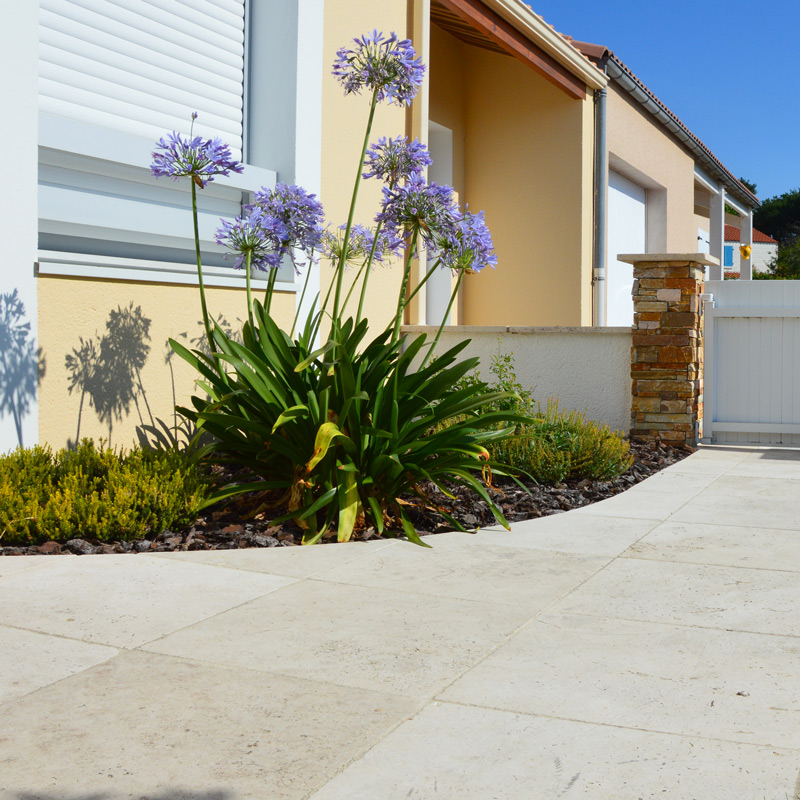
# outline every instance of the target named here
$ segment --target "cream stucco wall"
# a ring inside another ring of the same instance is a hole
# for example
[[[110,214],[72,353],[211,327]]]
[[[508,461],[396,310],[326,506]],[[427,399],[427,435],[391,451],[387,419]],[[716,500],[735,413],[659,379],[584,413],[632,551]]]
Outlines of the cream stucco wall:
[[[467,278],[464,285],[463,322],[473,325],[591,325],[592,172],[593,149],[591,93],[584,101],[573,99],[516,59],[474,47],[463,47],[460,52],[451,47],[448,69],[463,76],[465,141],[464,198],[473,210],[484,210],[497,247],[498,267]],[[451,103],[440,106],[458,119]],[[431,97],[448,96],[446,85]],[[441,110],[432,103],[431,117],[436,119]]]
[[[198,287],[188,286],[40,276],[37,281],[39,302],[39,341],[47,366],[40,388],[39,441],[59,449],[78,436],[78,418],[81,414],[80,437],[110,438],[112,445],[130,446],[135,440],[135,429],[141,419],[149,423],[148,405],[153,416],[171,422],[175,403],[188,406],[196,375],[190,366],[170,350],[167,341],[170,336],[183,343],[202,335]],[[98,418],[97,409],[90,407],[90,394],[85,395],[81,413],[81,388],[77,386],[69,393],[71,371],[66,366],[66,357],[81,349],[81,340],[94,343],[98,355],[100,351],[99,340],[109,335],[107,325],[111,311],[131,309],[145,322],[129,326],[126,334],[118,338],[118,347],[137,349],[146,356],[141,373],[141,385],[124,370],[98,370],[99,380],[95,385],[99,398],[129,400],[117,405],[109,420]],[[208,310],[217,320],[221,314],[235,331],[246,317],[245,293],[241,289],[207,288]],[[295,293],[275,295],[272,314],[279,324],[290,328],[294,314]]]
[[[369,112],[369,98],[367,94],[345,96],[341,86],[330,73],[336,52],[340,47],[349,45],[354,37],[376,29],[387,34],[394,31],[404,38],[407,31],[407,0],[325,0],[324,50],[322,85],[322,200],[328,221],[334,227],[346,222]],[[368,314],[373,329],[388,323],[395,311],[401,276],[399,263],[392,266],[377,266],[369,281],[367,297]],[[406,133],[406,112],[404,108],[386,103],[378,106],[370,139],[374,143],[380,136],[395,137]],[[361,183],[354,222],[371,225],[379,208],[382,185],[375,179]],[[332,271],[330,264],[323,263],[321,269],[321,292],[323,299],[331,283]],[[347,309],[355,313],[358,298]]]
[[[586,412],[589,419],[605,424],[627,435],[630,425],[631,404],[630,373],[631,328],[606,327],[602,328],[570,328],[488,327],[478,328],[466,326],[445,329],[437,347],[439,353],[465,339],[472,340],[462,354],[463,358],[478,356],[480,377],[488,382],[492,382],[491,365],[492,357],[498,354],[512,354],[515,376],[523,386],[532,390],[534,399],[545,406],[549,398],[558,399],[561,410]],[[427,333],[429,337],[435,335],[435,328],[416,326],[403,329],[409,333]]]
[[[648,252],[694,252],[697,247],[697,222],[694,212],[694,159],[640,106],[629,101],[613,83],[608,89],[607,138],[610,167],[619,172],[648,190]]]

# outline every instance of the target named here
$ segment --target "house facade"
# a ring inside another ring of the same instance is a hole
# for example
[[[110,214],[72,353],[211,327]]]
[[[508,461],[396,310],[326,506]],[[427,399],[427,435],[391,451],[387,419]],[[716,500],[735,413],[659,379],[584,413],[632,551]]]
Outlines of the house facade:
[[[216,180],[200,194],[200,230],[211,314],[234,330],[244,317],[243,275],[226,262],[212,238],[220,217],[234,217],[259,187],[296,182],[319,196],[333,225],[345,219],[369,105],[364,98],[346,97],[329,73],[336,50],[369,28],[409,36],[430,71],[413,107],[379,106],[372,137],[406,134],[428,143],[434,159],[429,178],[454,185],[461,202],[485,212],[498,252],[498,269],[467,277],[450,324],[587,326],[631,323],[630,268],[616,263],[616,252],[702,251],[697,237],[704,231],[711,253],[722,255],[725,202],[741,212],[743,239],[755,200],[607,48],[573,42],[553,30],[521,0],[196,0],[120,4],[97,0],[43,0],[15,5],[12,23],[1,32],[5,103],[15,109],[15,123],[1,129],[12,189],[2,195],[5,256],[0,272],[0,333],[12,344],[0,373],[0,450],[41,441],[60,447],[86,435],[128,444],[138,424],[172,419],[174,401],[185,402],[195,379],[189,367],[172,355],[166,340],[201,341],[188,185],[151,178],[148,167],[155,140],[172,129],[188,134],[191,112],[198,111],[195,133],[223,138],[247,166],[242,174]],[[439,324],[452,286],[448,272],[430,280],[407,310],[409,324]],[[400,269],[376,269],[367,298],[370,319],[379,326],[392,316]],[[300,302],[301,279],[282,267],[273,315],[288,328]],[[380,200],[380,186],[368,181],[360,195],[355,221],[370,224]],[[330,286],[331,268],[324,262],[312,269],[308,300]],[[426,273],[421,258],[415,280]]]
[[[750,261],[754,272],[770,272],[775,259],[777,257],[779,245],[778,241],[757,229],[753,229]],[[742,243],[742,232],[738,225],[725,223],[725,239],[723,255],[723,267],[725,276],[741,274],[743,260],[741,251]],[[734,218],[733,222],[738,222],[738,218]]]

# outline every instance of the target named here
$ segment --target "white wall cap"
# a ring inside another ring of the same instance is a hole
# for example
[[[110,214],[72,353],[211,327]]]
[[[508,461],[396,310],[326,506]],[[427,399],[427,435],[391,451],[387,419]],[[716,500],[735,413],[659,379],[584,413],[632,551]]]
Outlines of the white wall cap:
[[[717,258],[704,253],[649,253],[647,254],[620,254],[616,256],[617,260],[627,264],[662,262],[691,262],[699,265],[708,266],[719,266],[720,262]]]

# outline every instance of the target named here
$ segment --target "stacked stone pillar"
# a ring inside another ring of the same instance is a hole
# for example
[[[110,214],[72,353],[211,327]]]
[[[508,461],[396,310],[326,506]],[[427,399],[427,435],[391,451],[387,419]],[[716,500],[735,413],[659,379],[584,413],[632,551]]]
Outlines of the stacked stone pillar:
[[[703,408],[703,313],[702,301],[705,267],[719,264],[718,260],[703,254],[649,254],[618,256],[620,260],[634,265],[633,301],[634,311],[631,358],[632,402],[631,439],[654,440],[681,447],[695,447],[700,437]]]

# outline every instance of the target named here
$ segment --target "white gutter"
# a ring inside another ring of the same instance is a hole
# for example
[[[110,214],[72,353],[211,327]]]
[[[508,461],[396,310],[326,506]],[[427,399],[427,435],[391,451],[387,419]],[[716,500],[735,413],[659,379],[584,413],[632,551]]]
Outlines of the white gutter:
[[[703,166],[713,176],[732,194],[737,196],[741,203],[748,207],[758,207],[760,203],[757,198],[750,196],[744,192],[738,182],[715,158],[708,148],[694,136],[682,122],[664,105],[650,94],[642,84],[628,73],[613,54],[609,54],[606,66],[606,72],[610,78],[648,111],[687,148],[695,154]]]
[[[484,4],[494,11],[576,77],[582,80],[590,90],[604,88],[608,82],[605,75],[562,36],[551,27],[528,6],[520,0],[483,0]]]

